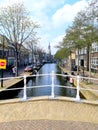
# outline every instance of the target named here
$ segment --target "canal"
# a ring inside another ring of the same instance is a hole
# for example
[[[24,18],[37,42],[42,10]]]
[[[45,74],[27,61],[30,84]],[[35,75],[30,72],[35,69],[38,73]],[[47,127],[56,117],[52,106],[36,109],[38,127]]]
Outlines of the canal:
[[[32,97],[41,96],[50,96],[51,94],[51,89],[52,79],[51,79],[52,77],[48,75],[42,76],[37,76],[40,74],[48,74],[52,73],[53,70],[56,74],[61,74],[61,70],[58,68],[57,64],[52,63],[51,65],[50,63],[48,64],[43,65],[41,69],[38,72],[36,77],[34,78],[30,78],[27,83],[27,96],[28,98]],[[55,96],[64,96],[71,97],[75,97],[76,93],[76,90],[74,89],[68,88],[70,89],[61,87],[56,87],[56,85],[69,86],[71,86],[68,81],[67,83],[64,79],[64,77],[59,76],[55,76],[54,80],[55,88],[54,90]],[[21,98],[23,97],[23,90],[21,90],[16,97]],[[32,86],[36,88],[30,88],[30,86]],[[44,87],[36,87],[37,86],[42,86]],[[43,86],[45,85],[45,87]]]

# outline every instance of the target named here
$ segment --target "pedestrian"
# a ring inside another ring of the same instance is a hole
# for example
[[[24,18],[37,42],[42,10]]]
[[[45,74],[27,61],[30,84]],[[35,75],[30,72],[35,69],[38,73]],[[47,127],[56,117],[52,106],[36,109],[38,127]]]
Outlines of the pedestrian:
[[[12,75],[13,73],[12,70],[13,66],[11,64],[9,67],[9,75],[13,76]]]
[[[72,84],[74,83],[74,80],[71,76],[69,81],[71,85]]]
[[[12,69],[13,77],[15,77],[16,73],[16,66],[13,66]]]

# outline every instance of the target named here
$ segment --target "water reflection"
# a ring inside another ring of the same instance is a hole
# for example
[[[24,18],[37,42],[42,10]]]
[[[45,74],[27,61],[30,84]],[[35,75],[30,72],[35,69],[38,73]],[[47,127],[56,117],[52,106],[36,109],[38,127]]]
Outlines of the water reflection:
[[[38,96],[42,96],[49,95],[47,96],[51,95],[51,88],[52,80],[50,76],[36,76],[36,78],[33,78],[28,81],[27,86],[28,87],[27,91],[27,95],[28,97],[35,96],[33,97]],[[59,88],[61,87],[55,87],[55,96],[66,96],[75,97],[76,93],[74,89],[62,88],[63,87]],[[60,70],[57,66],[56,64],[46,64],[39,70],[38,74],[47,74],[47,73],[49,74],[53,71],[58,74],[61,74]],[[63,77],[59,76],[55,76],[54,81],[55,85],[70,86],[72,86],[67,82],[65,81]],[[29,88],[29,86],[34,86],[32,87],[36,86],[40,86],[42,85],[48,85],[48,86],[41,88]],[[21,96],[23,92],[24,91],[21,91],[18,96],[21,97]]]

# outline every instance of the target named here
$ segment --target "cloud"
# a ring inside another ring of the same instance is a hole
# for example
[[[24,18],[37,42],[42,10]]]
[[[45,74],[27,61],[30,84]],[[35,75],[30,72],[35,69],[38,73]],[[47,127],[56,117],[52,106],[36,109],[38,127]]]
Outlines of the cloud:
[[[52,41],[52,45],[55,45],[62,41],[62,40],[65,35],[60,35],[58,36],[54,39]]]
[[[86,6],[87,6],[87,1],[86,0],[82,0],[78,2],[77,2],[74,4],[73,5],[65,4],[62,8],[58,9],[52,17],[52,19],[54,27],[60,27],[67,23],[73,22],[72,21],[76,15],[77,13],[78,12]]]
[[[51,8],[54,9],[52,8],[57,8],[58,5],[64,4],[64,1],[66,0],[59,1],[61,0],[55,0],[57,1],[53,0],[24,0],[24,1],[29,8],[30,9],[34,11],[37,10],[35,11],[40,11]],[[32,4],[31,5],[31,3],[32,3]]]
[[[53,55],[54,54],[55,54],[58,49],[58,48],[55,47],[58,45],[61,41],[62,43],[62,39],[63,39],[65,35],[63,34],[64,35],[60,35],[54,38],[51,42],[51,47],[52,51],[51,49]]]
[[[51,18],[53,14],[53,12],[55,12],[57,8],[63,5],[65,0],[60,0],[62,1],[58,0],[23,0],[25,4],[25,5],[30,12],[31,12],[32,18],[36,20],[36,21],[40,21],[38,22],[40,23],[42,27],[46,27],[48,29],[52,26],[51,19]]]
[[[24,1],[22,0],[3,0],[1,1],[0,2],[0,7],[3,7],[14,4],[15,3],[20,3]]]
[[[54,54],[55,54],[58,49],[57,50],[56,45],[58,45],[58,43],[62,42],[62,40],[65,35],[63,34],[58,36],[51,40],[48,39],[51,39],[51,35],[47,34],[43,34],[45,35],[41,35],[42,39],[40,39],[40,43],[42,43],[41,46],[43,49],[44,50],[47,52],[48,52],[48,46],[50,42],[51,48],[51,53]]]

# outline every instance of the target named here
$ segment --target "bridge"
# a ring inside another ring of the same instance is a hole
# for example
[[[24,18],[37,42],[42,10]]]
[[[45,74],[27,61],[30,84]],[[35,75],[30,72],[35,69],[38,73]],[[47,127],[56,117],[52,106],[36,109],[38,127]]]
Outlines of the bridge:
[[[61,86],[55,85],[54,80],[55,76],[58,75],[53,72],[49,74],[45,74],[37,75],[35,76],[44,76],[49,75],[51,78],[51,85],[34,86],[26,87],[26,78],[27,76],[14,77],[14,78],[18,78],[23,79],[24,83],[24,85],[21,89],[23,89],[23,98],[19,99],[1,100],[0,103],[0,109],[1,113],[0,114],[0,128],[6,130],[11,130],[15,129],[16,130],[29,130],[33,129],[34,130],[73,130],[74,127],[74,130],[88,130],[86,129],[97,130],[98,128],[98,100],[97,96],[98,90],[93,88],[97,88],[96,87],[88,88],[81,87],[81,82],[82,80],[88,77],[75,76],[71,75],[69,75],[73,77],[73,79],[77,81],[77,85],[76,87],[66,86]],[[27,93],[26,93],[28,88],[32,88],[33,87],[51,87],[51,95],[36,97],[27,98]],[[74,97],[68,97],[56,96],[55,93],[55,87],[71,87],[72,89],[76,89],[76,96]],[[80,93],[81,89],[83,91],[89,91],[93,95],[95,94],[94,98],[85,99],[81,99],[80,97]],[[10,89],[5,89],[5,91],[12,91],[16,89],[20,89],[21,88],[8,88]],[[57,76],[62,76],[66,77],[67,75],[60,74]],[[96,79],[90,78],[92,79],[89,80],[96,81],[98,80]],[[4,88],[0,90],[4,92]],[[29,76],[34,76],[35,75],[31,75]],[[6,79],[7,83],[8,85],[8,82]],[[91,84],[91,86],[95,86],[93,85]]]

